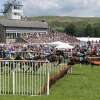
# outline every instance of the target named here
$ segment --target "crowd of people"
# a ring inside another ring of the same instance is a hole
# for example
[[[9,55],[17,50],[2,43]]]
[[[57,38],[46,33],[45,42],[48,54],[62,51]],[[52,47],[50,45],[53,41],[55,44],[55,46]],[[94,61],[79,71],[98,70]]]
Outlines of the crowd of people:
[[[45,54],[50,54],[55,51],[56,51],[56,48],[52,46],[51,46],[47,44],[53,42],[57,41],[60,41],[66,43],[70,43],[75,47],[71,50],[72,49],[65,49],[64,51],[66,55],[67,53],[67,56],[71,56],[75,55],[81,58],[79,59],[81,60],[86,59],[84,58],[88,55],[92,56],[91,55],[99,56],[100,58],[100,40],[98,43],[97,41],[95,42],[91,41],[93,42],[88,42],[84,45],[83,46],[81,45],[79,40],[76,39],[76,37],[67,35],[68,34],[62,33],[54,32],[56,33],[47,33],[49,34],[45,33],[44,34],[42,33],[31,33],[22,37],[27,43],[26,44],[20,43],[20,44],[15,43],[14,45],[14,43],[10,44],[6,45],[8,44],[1,44],[0,47],[0,58],[3,59],[14,59],[18,53],[20,55],[24,58],[25,58],[25,56],[33,57],[33,56]],[[77,44],[74,43],[79,43]]]
[[[93,42],[88,41],[85,45],[81,46],[79,46],[79,45],[74,48],[74,50],[73,54],[78,57],[80,58],[80,62],[82,62],[86,61],[87,58],[90,57],[88,58],[93,58],[93,56],[95,60],[96,58],[100,59],[99,56],[100,58],[100,43],[99,42],[95,42],[91,41]]]
[[[28,43],[48,43],[57,41],[61,41],[67,43],[65,42],[72,43],[78,42],[80,41],[75,38],[77,37],[71,36],[65,33],[60,33],[56,32],[54,33],[47,33],[49,34],[45,33],[31,33],[28,35],[23,36],[23,39]]]
[[[56,48],[47,44],[15,44],[17,45],[13,44],[7,44],[9,45],[5,44],[1,44],[3,45],[0,45],[0,58],[7,59],[13,59],[14,56],[15,58],[17,54],[20,54],[22,57],[29,56],[29,57],[39,55],[46,54],[44,55],[49,54],[50,54],[56,50],[57,50]],[[75,55],[81,58],[82,59],[86,56],[88,55],[93,56],[91,55],[99,56],[100,58],[100,46],[99,42],[94,44],[92,43],[94,42],[88,42],[87,44],[82,46],[80,45],[76,45],[72,50],[70,49],[65,49],[64,51],[66,55],[67,53],[67,56],[72,56],[72,58],[74,54]]]
[[[0,47],[0,58],[5,58],[3,59],[11,58],[17,55],[18,54],[24,57],[30,55],[37,56],[35,55],[50,53],[52,48],[53,47],[46,46],[48,45],[36,44],[31,45],[33,44],[28,45],[30,44],[18,44],[14,45],[16,44],[12,44],[6,45],[8,44],[2,44]]]

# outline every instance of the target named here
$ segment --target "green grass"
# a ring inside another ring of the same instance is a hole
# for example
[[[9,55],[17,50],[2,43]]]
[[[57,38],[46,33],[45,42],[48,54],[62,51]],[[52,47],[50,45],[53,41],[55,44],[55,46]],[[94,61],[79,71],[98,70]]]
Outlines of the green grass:
[[[50,95],[48,96],[38,96],[34,97],[30,96],[0,96],[0,100],[100,100],[100,70],[99,66],[94,66],[92,69],[90,65],[84,65],[80,67],[79,65],[75,65],[73,68],[73,74],[71,74],[67,75],[57,82],[56,82],[55,86],[54,84],[50,90]]]
[[[64,16],[38,16],[40,17],[36,16],[38,17],[28,17],[34,20],[39,20],[40,21],[44,19],[48,22],[81,22],[85,21],[86,22],[90,22],[95,23],[100,22],[100,18],[98,17],[78,17]]]
[[[96,66],[93,68],[89,67],[91,66],[86,66],[78,67],[80,66],[75,66],[73,69],[73,74],[71,75],[66,76],[53,86],[51,90],[51,95],[60,96],[64,99],[64,97],[69,99],[67,100],[99,100],[100,98],[100,84],[99,86],[100,82],[100,69],[98,65],[98,67]],[[64,89],[66,90],[63,90]]]

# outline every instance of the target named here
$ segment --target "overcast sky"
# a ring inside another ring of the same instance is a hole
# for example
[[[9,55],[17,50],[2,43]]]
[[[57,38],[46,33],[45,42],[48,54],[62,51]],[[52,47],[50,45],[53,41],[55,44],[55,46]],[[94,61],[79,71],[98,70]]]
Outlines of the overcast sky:
[[[23,0],[24,6],[24,15],[27,16],[49,16],[47,15],[54,16],[83,16],[90,17],[88,16],[93,17],[100,17],[100,0]],[[0,0],[0,8],[2,8],[2,4],[3,4],[5,0]]]

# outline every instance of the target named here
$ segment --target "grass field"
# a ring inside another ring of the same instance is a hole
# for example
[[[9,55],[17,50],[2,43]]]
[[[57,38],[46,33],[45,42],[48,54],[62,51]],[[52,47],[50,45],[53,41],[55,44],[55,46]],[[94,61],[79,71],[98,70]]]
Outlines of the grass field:
[[[0,96],[0,100],[100,100],[100,68],[99,66],[95,66],[91,68],[92,67],[88,65],[84,65],[80,67],[80,65],[75,65],[73,68],[73,74],[69,75],[71,74],[65,76],[65,77],[60,80],[53,86],[52,87],[50,90],[50,95],[48,96],[40,96],[38,97],[39,96],[34,97],[30,96]]]
[[[99,28],[100,24],[100,18],[98,17],[77,17],[63,16],[40,16],[38,17],[32,17],[30,18],[29,16],[29,19],[36,20],[40,21],[44,19],[47,23],[48,21],[49,26],[54,30],[60,32],[64,32],[65,27],[70,24],[73,23],[75,25],[77,33],[78,32],[79,33],[83,33],[84,31],[84,27],[85,29],[87,25],[90,24],[91,24],[91,25],[96,27],[97,25]]]

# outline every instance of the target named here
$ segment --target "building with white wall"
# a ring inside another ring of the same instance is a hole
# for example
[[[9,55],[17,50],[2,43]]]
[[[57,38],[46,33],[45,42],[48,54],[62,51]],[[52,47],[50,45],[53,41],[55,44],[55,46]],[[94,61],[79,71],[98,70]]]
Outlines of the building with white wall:
[[[4,5],[4,9],[3,13],[6,18],[7,19],[0,19],[0,42],[5,43],[17,42],[18,40],[19,42],[20,38],[21,40],[23,35],[27,35],[31,33],[44,34],[46,33],[47,35],[48,31],[48,23],[44,21],[32,21],[24,20],[23,17],[23,7],[22,3],[16,0],[10,0]]]

